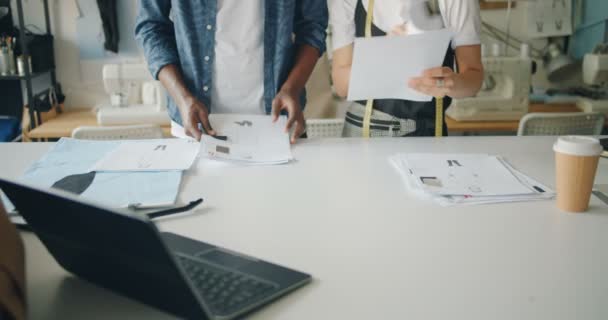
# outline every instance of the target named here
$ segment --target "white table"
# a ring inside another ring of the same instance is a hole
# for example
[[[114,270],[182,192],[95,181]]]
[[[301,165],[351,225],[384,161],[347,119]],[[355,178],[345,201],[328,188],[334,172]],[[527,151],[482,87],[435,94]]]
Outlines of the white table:
[[[205,206],[195,213],[162,221],[160,228],[309,272],[315,277],[312,283],[254,314],[253,319],[603,319],[608,318],[608,207],[593,196],[590,212],[583,214],[569,214],[558,211],[553,201],[480,206],[443,208],[406,195],[402,182],[386,158],[396,152],[485,152],[504,155],[517,167],[550,185],[554,183],[553,138],[466,137],[445,139],[341,140],[305,141],[294,148],[297,163],[275,167],[220,167],[202,164],[185,178],[181,201],[205,197]],[[94,286],[72,276],[62,270],[32,234],[24,233],[27,252],[28,294],[32,319],[167,319],[171,316]],[[0,176],[16,178],[49,148],[49,144],[0,144]],[[596,183],[608,184],[608,161],[602,158]]]

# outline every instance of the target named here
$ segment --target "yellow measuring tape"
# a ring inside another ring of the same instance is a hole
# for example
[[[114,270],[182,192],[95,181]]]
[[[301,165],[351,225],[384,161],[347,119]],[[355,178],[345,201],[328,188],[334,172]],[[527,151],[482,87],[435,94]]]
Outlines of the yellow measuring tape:
[[[363,122],[363,133],[362,131],[363,138],[370,138],[370,134],[371,118],[373,110],[373,100],[367,100]],[[365,31],[365,37],[368,38],[372,37],[372,30],[373,16],[375,0],[368,0],[368,7],[366,20]]]
[[[436,109],[435,130],[435,137],[443,137],[443,117],[444,109],[443,98],[441,97],[437,97],[436,100]]]
[[[436,106],[435,137],[443,137],[443,97],[436,97]],[[367,100],[363,122],[362,135],[365,138],[370,138],[370,134],[371,118],[373,110],[373,99],[369,99],[371,100]],[[368,38],[372,37],[372,30],[373,16],[375,0],[368,0],[368,7],[366,19],[365,32],[365,37]]]

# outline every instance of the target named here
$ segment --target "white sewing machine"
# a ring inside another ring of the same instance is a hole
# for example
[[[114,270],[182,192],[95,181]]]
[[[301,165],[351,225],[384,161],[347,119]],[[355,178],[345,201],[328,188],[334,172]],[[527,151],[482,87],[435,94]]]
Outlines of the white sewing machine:
[[[147,124],[169,125],[170,123],[166,108],[166,93],[159,81],[155,81],[150,75],[145,65],[141,64],[109,64],[104,66],[103,71],[103,77],[104,87],[107,93],[110,94],[110,103],[103,104],[99,108],[97,116],[97,120],[100,125],[124,125]]]
[[[608,53],[596,53],[585,55],[583,66],[583,79],[586,84],[598,87],[596,89],[598,92],[599,99],[584,98],[580,98],[577,103],[578,107],[585,112],[601,112],[608,115]]]
[[[481,90],[476,97],[461,99],[454,99],[446,114],[457,121],[499,121],[518,120],[529,111],[529,93],[531,84],[532,62],[531,58],[497,56],[483,57],[485,73],[484,83]]]

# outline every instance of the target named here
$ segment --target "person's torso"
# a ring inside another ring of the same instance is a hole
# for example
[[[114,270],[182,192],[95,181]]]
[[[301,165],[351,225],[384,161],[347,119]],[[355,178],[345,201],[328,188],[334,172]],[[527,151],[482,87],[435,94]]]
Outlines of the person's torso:
[[[375,0],[373,19],[374,25],[384,33],[388,33],[392,31],[397,27],[407,25],[407,34],[418,34],[430,30],[434,30],[444,28],[446,24],[446,19],[444,19],[443,13],[447,8],[444,0],[425,1],[421,0]],[[365,13],[368,11],[369,0],[357,0]]]
[[[171,0],[172,19],[175,31],[176,44],[179,55],[181,69],[185,83],[189,90],[193,94],[208,107],[211,113],[216,113],[212,95],[214,88],[216,51],[215,47],[218,24],[219,4],[219,0]],[[295,13],[297,0],[265,0],[263,6],[263,21],[258,21],[262,29],[263,45],[263,70],[262,75],[264,112],[269,113],[273,98],[287,78],[294,62],[295,51],[293,38]],[[181,117],[173,99],[168,99],[169,116],[177,123],[181,125]],[[238,20],[226,20],[227,23],[242,24]],[[306,101],[304,92],[300,101],[303,107]],[[243,1],[237,1],[241,6]],[[228,19],[233,15],[227,14]]]
[[[218,0],[215,37],[215,57],[213,69],[213,84],[211,88],[211,99],[213,103],[213,113],[222,113],[261,114],[265,113],[264,106],[264,42],[265,0]]]
[[[439,13],[433,14],[426,5],[426,1],[412,0],[408,1],[400,0],[384,0],[375,2],[372,29],[372,36],[384,36],[398,28],[409,34],[421,33],[427,30],[439,29],[444,27],[444,20]],[[435,106],[435,99],[429,102],[418,102],[405,100],[387,99],[379,99],[374,101],[374,109],[388,114],[400,119],[411,119],[416,121],[417,131],[412,135],[419,135],[426,136],[434,133],[436,111]],[[356,37],[365,37],[365,29],[366,25],[368,0],[358,0],[355,13]],[[454,68],[454,52],[450,45],[442,66]],[[448,107],[452,100],[447,96],[444,100],[444,110]],[[358,103],[365,105],[365,100]]]

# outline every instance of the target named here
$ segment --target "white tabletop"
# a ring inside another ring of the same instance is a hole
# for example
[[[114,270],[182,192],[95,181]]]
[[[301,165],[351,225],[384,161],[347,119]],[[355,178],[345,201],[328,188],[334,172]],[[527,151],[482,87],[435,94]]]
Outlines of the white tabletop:
[[[554,183],[553,137],[461,137],[444,139],[330,140],[307,140],[294,147],[295,163],[274,167],[234,167],[202,163],[184,178],[181,202],[205,197],[205,205],[196,212],[159,222],[162,229],[235,250],[310,273],[315,277],[312,283],[252,315],[255,319],[608,319],[608,207],[593,196],[590,211],[584,214],[560,213],[553,201],[445,208],[409,196],[387,157],[397,152],[469,152],[502,154],[519,169],[550,185]],[[94,286],[68,274],[60,268],[33,235],[24,233],[27,251],[28,294],[32,319],[167,319],[166,314]],[[50,144],[0,144],[0,176],[16,178],[49,148]],[[602,158],[595,183],[608,185],[608,161]]]

